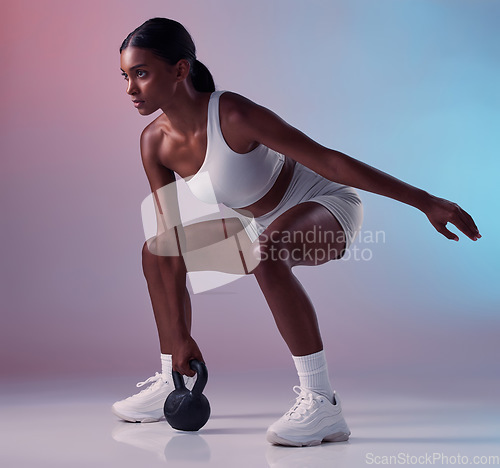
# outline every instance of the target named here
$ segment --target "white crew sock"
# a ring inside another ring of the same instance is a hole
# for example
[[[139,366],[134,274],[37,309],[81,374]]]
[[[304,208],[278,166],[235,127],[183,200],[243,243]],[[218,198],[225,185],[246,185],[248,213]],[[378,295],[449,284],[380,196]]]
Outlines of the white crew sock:
[[[164,354],[162,353],[161,355],[162,373],[165,378],[169,381],[171,380],[172,376],[172,355],[168,354]]]
[[[319,351],[319,352],[304,356],[292,356],[296,367],[300,382],[301,387],[309,389],[326,397],[333,403],[333,390],[330,383],[326,358],[324,350]]]

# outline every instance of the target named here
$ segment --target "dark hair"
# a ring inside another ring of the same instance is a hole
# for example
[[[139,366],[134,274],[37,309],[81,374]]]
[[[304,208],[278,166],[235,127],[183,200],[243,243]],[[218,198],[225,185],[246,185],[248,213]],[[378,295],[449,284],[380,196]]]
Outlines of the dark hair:
[[[215,91],[215,86],[213,78],[206,66],[196,59],[196,50],[194,42],[185,27],[176,21],[170,19],[157,17],[148,20],[141,25],[129,34],[123,42],[120,48],[120,53],[129,46],[137,47],[151,50],[156,55],[171,65],[175,65],[180,59],[186,59],[190,65],[190,75],[194,88],[200,92],[211,92]]]

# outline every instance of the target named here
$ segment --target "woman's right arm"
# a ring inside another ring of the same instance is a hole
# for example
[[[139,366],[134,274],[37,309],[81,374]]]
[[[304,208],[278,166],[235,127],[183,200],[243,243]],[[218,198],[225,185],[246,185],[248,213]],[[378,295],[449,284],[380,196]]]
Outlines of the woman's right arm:
[[[142,162],[147,176],[154,199],[157,219],[157,235],[146,242],[151,253],[157,256],[162,282],[166,292],[165,297],[165,303],[160,305],[162,314],[165,314],[166,323],[169,329],[164,331],[168,334],[172,355],[173,369],[185,375],[193,376],[194,372],[189,366],[189,360],[194,359],[204,362],[202,355],[196,343],[192,338],[187,324],[185,307],[186,281],[187,271],[183,255],[185,240],[178,204],[174,172],[160,163],[159,154],[163,135],[151,126],[147,126],[142,133],[140,142]]]

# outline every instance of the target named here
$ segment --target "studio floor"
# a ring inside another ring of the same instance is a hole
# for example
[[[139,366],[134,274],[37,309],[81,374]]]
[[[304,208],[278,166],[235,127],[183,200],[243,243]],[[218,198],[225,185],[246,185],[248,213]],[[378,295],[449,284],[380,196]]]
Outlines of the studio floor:
[[[484,381],[448,392],[428,385],[417,391],[413,385],[385,386],[362,386],[358,380],[345,379],[340,394],[346,419],[353,434],[348,442],[323,444],[317,447],[291,448],[272,446],[265,440],[266,427],[290,407],[295,397],[290,376],[253,374],[211,375],[205,393],[211,402],[212,414],[206,426],[197,433],[184,433],[173,430],[165,421],[146,424],[125,423],[112,415],[109,408],[112,402],[136,392],[135,383],[145,376],[98,379],[60,379],[2,383],[0,438],[1,449],[0,464],[3,468],[146,467],[288,468],[361,467],[372,465],[450,465],[471,464],[500,466],[500,404],[498,396],[498,382]]]

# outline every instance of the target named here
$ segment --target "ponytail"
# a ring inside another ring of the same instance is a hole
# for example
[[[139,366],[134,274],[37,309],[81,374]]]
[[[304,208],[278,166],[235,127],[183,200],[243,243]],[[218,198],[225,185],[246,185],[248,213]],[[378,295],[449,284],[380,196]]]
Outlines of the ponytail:
[[[206,66],[198,60],[196,59],[191,70],[191,79],[194,87],[196,91],[203,92],[211,92],[215,91],[215,86],[213,78],[210,72]]]

